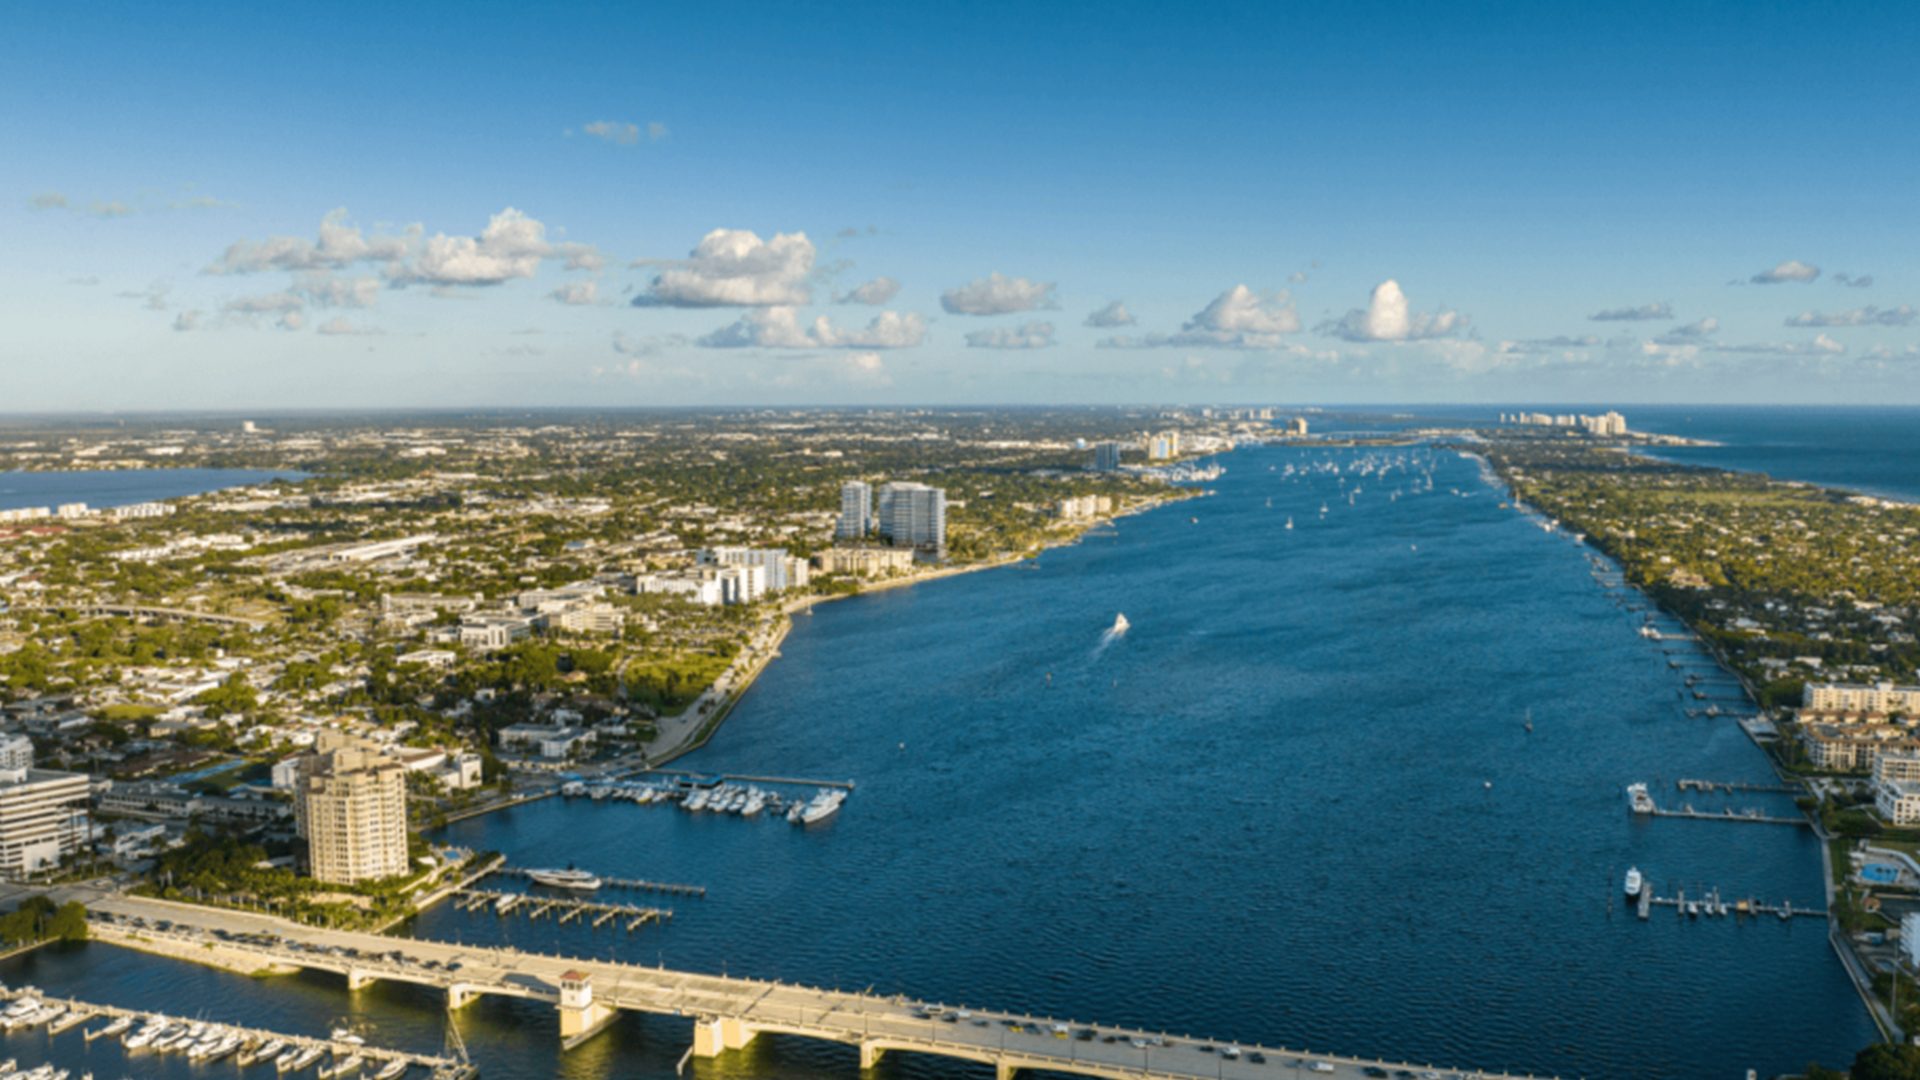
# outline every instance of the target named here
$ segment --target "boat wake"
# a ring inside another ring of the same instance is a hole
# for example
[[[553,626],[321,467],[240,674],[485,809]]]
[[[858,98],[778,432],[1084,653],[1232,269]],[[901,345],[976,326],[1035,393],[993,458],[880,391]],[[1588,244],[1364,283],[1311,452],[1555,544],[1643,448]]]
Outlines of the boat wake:
[[[1110,628],[1104,631],[1098,643],[1093,651],[1093,656],[1097,658],[1113,644],[1126,634],[1130,626],[1124,614],[1119,614]]]

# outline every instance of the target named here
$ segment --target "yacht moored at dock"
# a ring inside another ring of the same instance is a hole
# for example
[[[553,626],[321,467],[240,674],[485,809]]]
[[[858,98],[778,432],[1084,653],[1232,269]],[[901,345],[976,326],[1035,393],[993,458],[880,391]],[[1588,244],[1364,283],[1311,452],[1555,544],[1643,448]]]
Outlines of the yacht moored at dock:
[[[603,883],[600,878],[589,872],[572,868],[562,870],[550,869],[534,869],[526,871],[526,876],[534,883],[545,886],[580,891],[595,891],[601,888]]]

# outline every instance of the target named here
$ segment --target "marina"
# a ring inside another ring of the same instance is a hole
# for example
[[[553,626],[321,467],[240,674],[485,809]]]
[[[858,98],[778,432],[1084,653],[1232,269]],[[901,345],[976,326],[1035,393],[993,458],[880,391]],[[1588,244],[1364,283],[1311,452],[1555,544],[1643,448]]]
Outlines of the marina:
[[[445,1080],[473,1080],[478,1074],[455,1038],[450,1054],[430,1055],[369,1045],[365,1039],[345,1029],[335,1029],[326,1038],[292,1034],[238,1024],[216,1022],[45,995],[30,987],[1,989],[0,1029],[10,1033],[44,1027],[51,1038],[101,1018],[108,1022],[83,1032],[83,1043],[115,1038],[129,1053],[177,1054],[195,1063],[208,1064],[230,1059],[240,1068],[271,1061],[278,1075],[295,1076],[312,1068],[314,1076],[323,1079],[359,1073],[377,1080],[396,1080],[408,1076]],[[63,1077],[69,1072],[47,1065],[44,1072],[4,1072],[0,1075]]]
[[[565,798],[587,798],[597,802],[611,800],[643,805],[666,804],[691,812],[729,815],[749,819],[758,817],[781,818],[793,825],[813,825],[835,816],[853,790],[852,781],[819,785],[811,797],[765,789],[743,778],[705,777],[669,784],[630,781],[568,782],[559,789]],[[812,783],[763,777],[763,783]]]
[[[501,916],[517,913],[534,920],[551,915],[559,924],[580,921],[596,929],[611,921],[622,926],[630,933],[650,924],[664,922],[672,918],[672,910],[621,904],[613,904],[569,898],[546,897],[525,893],[469,888],[455,892],[455,906],[458,910],[479,911],[489,908]]]

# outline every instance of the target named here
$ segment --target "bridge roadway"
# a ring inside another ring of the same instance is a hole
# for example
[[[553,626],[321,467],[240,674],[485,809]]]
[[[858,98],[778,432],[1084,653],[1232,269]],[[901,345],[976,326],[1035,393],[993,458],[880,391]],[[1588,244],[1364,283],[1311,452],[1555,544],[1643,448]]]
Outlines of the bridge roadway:
[[[1358,1059],[1236,1043],[1242,1056],[1229,1060],[1202,1041],[1104,1025],[1090,1025],[977,1009],[961,1020],[928,1019],[924,1002],[783,983],[305,926],[278,917],[91,891],[81,898],[97,916],[96,939],[248,971],[311,969],[342,973],[354,989],[384,979],[440,988],[452,1009],[488,993],[553,1003],[559,1010],[563,1045],[569,1048],[593,1036],[623,1010],[693,1018],[695,1055],[709,1057],[746,1046],[756,1035],[775,1032],[857,1046],[863,1070],[890,1052],[922,1053],[983,1063],[995,1067],[997,1080],[1009,1080],[1017,1070],[1033,1069],[1113,1080],[1211,1078],[1215,1080],[1294,1080],[1306,1076],[1349,1078],[1395,1074],[1431,1080],[1513,1080],[1508,1074],[1437,1069],[1425,1065]],[[235,940],[235,935],[266,935],[254,941]],[[1076,1037],[1086,1027],[1095,1033],[1091,1040]],[[1256,1051],[1266,1056],[1263,1064],[1249,1059]]]

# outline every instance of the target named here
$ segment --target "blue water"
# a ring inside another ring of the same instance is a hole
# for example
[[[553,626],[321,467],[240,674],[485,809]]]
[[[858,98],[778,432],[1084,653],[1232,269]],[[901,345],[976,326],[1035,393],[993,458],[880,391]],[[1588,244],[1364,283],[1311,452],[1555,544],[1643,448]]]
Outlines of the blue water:
[[[1666,460],[1767,474],[1777,479],[1804,481],[1901,499],[1920,500],[1920,453],[1915,452],[1916,433],[1920,431],[1920,407],[1670,407],[1627,409],[1633,429],[1705,439],[1723,446],[1662,448],[1655,453]]]
[[[439,909],[420,919],[419,934],[855,987],[1295,1047],[1563,1075],[1709,1077],[1844,1062],[1875,1034],[1816,921],[1633,919],[1616,896],[1625,868],[1637,864],[1662,895],[1705,888],[1817,908],[1823,899],[1817,843],[1803,828],[1631,818],[1621,788],[1642,779],[1670,802],[1676,777],[1762,782],[1771,777],[1762,755],[1728,719],[1687,718],[1682,676],[1706,667],[1634,632],[1645,616],[1591,573],[1586,550],[1504,509],[1470,460],[1440,454],[1431,493],[1412,493],[1408,476],[1366,480],[1351,507],[1331,475],[1287,482],[1273,467],[1369,454],[1276,447],[1232,453],[1216,496],[1130,519],[1030,564],[822,606],[798,620],[782,651],[709,747],[680,763],[690,769],[856,779],[859,787],[837,819],[812,829],[648,807],[552,800],[452,826],[441,837],[534,866],[573,862],[604,874],[706,884],[707,900],[674,899],[670,925],[633,934]],[[393,987],[349,996],[336,979],[246,981],[93,946],[10,962],[0,976],[139,1005],[189,999],[235,1020],[268,1011],[283,1026],[312,1032],[351,1012],[388,1043],[437,1045],[443,1012],[435,995]],[[556,1068],[552,1014],[531,1006],[491,1001],[460,1020],[487,1077],[668,1076],[687,1042],[683,1020],[631,1018]],[[692,1067],[703,1077],[856,1076],[851,1048],[765,1038],[745,1052]],[[978,1068],[903,1056],[882,1062],[881,1076],[962,1077]],[[1756,805],[1791,814],[1783,796],[1688,797],[1699,807]],[[1102,643],[1118,612],[1133,629]]]
[[[1920,500],[1920,453],[1914,453],[1915,432],[1920,432],[1920,406],[1680,406],[1636,405],[1619,407],[1633,430],[1695,438],[1721,444],[1707,447],[1663,447],[1648,451],[1655,456],[1676,462],[1767,474],[1777,479],[1802,481],[1906,500]],[[1431,424],[1453,425],[1494,424],[1501,412],[1599,413],[1615,406],[1593,404],[1537,406],[1420,406],[1385,414],[1334,415],[1316,426],[1316,432],[1346,430],[1368,433]]]
[[[83,502],[94,508],[108,508],[154,500],[169,499],[267,482],[276,478],[297,479],[305,475],[297,471],[186,468],[162,469],[35,472],[0,472],[0,509],[28,507],[53,507],[66,502]]]

